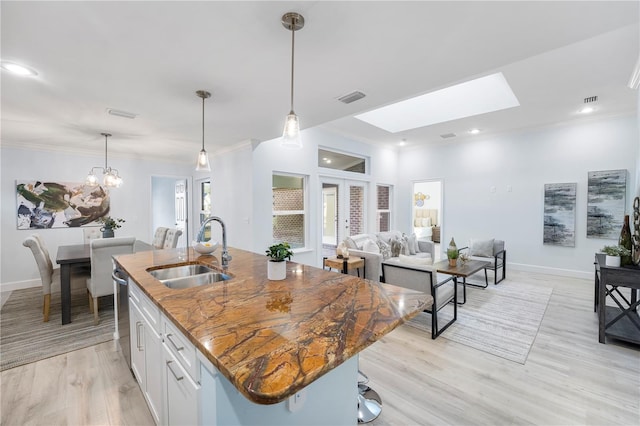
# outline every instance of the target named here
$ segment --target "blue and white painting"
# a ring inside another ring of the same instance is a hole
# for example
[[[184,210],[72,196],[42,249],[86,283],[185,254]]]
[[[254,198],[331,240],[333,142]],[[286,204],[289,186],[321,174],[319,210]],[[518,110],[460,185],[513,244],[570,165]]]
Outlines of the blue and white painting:
[[[27,181],[16,181],[17,199],[17,229],[37,229],[77,227],[89,224],[108,214],[110,207],[110,200],[108,192],[101,186],[91,187],[82,183],[50,182],[33,180]]]
[[[587,228],[587,238],[618,239],[623,224],[625,212],[626,192],[626,179],[627,169],[619,170],[602,171],[588,172]]]
[[[577,183],[558,183],[556,184],[545,184],[544,189],[544,227],[543,244],[564,246],[565,247],[575,247],[575,223],[576,201],[576,195]]]

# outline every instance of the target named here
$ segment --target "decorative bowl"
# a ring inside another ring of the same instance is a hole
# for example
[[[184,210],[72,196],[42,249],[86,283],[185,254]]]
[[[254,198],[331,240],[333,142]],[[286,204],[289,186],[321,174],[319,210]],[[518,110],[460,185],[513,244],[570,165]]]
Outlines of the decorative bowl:
[[[214,241],[200,242],[193,241],[192,246],[196,252],[200,253],[201,254],[210,254],[214,252],[217,248],[219,245],[219,243]]]

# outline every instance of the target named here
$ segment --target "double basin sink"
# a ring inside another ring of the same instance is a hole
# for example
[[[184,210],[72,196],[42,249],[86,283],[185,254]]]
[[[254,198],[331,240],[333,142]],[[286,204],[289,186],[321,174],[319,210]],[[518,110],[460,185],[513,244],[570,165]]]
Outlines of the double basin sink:
[[[147,270],[147,272],[157,279],[167,287],[174,289],[181,289],[190,288],[227,280],[231,278],[231,276],[204,265],[200,264],[185,264],[166,268]]]

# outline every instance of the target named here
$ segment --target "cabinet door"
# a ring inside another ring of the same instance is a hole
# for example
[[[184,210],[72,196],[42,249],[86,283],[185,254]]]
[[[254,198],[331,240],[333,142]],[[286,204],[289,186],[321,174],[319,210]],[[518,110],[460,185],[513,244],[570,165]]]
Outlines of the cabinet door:
[[[166,346],[163,349],[164,359],[166,383],[167,423],[169,426],[176,425],[198,425],[198,395],[199,387],[191,378]]]
[[[144,320],[141,312],[138,307],[130,297],[129,302],[130,334],[131,360],[131,368],[142,390],[146,389],[146,377],[145,373],[146,369],[145,362]]]
[[[146,388],[143,389],[148,403],[149,408],[157,424],[165,424],[162,420],[163,404],[162,355],[162,350],[161,336],[157,334],[151,326],[145,320],[145,330],[144,334],[145,350],[146,380]]]

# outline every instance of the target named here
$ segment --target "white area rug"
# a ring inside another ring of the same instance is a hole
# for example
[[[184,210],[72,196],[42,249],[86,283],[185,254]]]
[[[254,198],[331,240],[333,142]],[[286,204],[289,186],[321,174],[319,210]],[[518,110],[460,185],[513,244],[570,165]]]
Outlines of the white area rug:
[[[458,319],[439,336],[474,348],[521,364],[525,363],[545,312],[552,292],[551,288],[519,283],[507,280],[497,285],[491,284],[485,289],[467,286],[467,303],[458,307]],[[421,313],[406,324],[431,333],[431,314]],[[439,324],[446,324],[453,315],[452,306],[447,306],[439,312]],[[458,294],[461,301],[462,286],[459,284]]]

